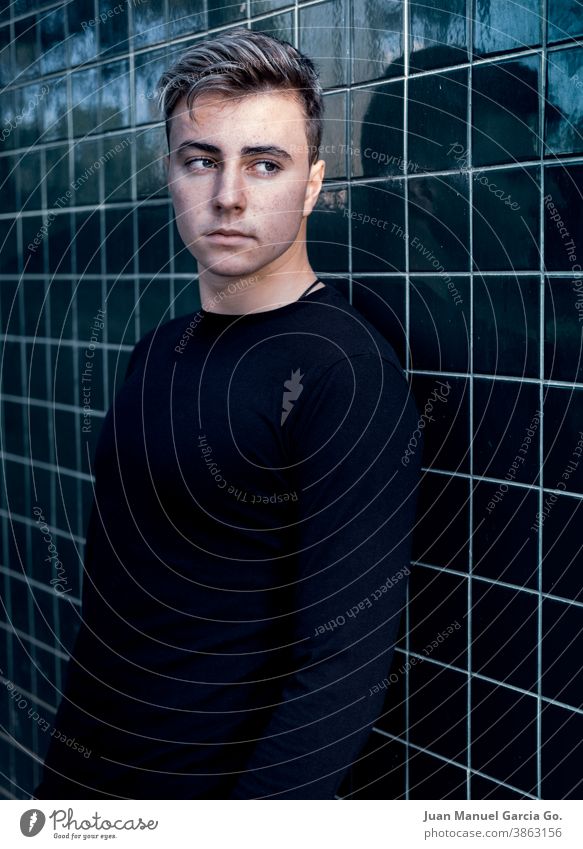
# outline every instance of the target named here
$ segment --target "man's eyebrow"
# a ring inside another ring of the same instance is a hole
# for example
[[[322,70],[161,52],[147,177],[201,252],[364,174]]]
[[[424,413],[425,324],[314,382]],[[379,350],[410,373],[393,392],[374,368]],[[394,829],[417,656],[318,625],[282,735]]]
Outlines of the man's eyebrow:
[[[245,146],[240,151],[243,156],[256,155],[271,155],[279,157],[293,162],[292,156],[284,149],[276,145],[268,144],[269,145]],[[204,152],[220,155],[222,152],[220,148],[215,145],[208,143],[191,139],[183,141],[176,149],[177,154],[186,148],[196,148]]]

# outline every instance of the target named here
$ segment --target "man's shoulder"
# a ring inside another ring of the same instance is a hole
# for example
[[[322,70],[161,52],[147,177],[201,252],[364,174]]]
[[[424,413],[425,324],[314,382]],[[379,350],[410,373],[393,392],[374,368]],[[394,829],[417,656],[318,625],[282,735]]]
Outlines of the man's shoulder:
[[[329,296],[326,303],[332,307],[330,314],[326,316],[326,337],[334,341],[341,346],[342,354],[346,358],[360,357],[367,354],[388,361],[399,373],[403,374],[403,368],[391,343],[363,313],[351,304],[343,293],[338,283],[328,283],[329,291]]]

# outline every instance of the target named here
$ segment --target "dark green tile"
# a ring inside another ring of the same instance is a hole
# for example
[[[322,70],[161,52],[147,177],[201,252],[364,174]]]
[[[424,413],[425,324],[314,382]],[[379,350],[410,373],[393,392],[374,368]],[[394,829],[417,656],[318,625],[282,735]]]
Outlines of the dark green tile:
[[[398,80],[362,89],[354,89],[351,93],[351,108],[350,143],[349,152],[353,177],[382,177],[403,174],[405,170],[405,163],[403,159],[404,142],[403,125],[403,82]]]
[[[473,23],[474,52],[477,56],[541,45],[541,20],[539,0],[516,0],[512,5],[503,0],[480,0],[475,6],[475,15]]]
[[[398,0],[352,0],[350,5],[353,61],[352,59],[352,82],[360,82],[391,77],[403,74],[403,3]]]
[[[404,180],[392,179],[376,183],[353,185],[352,190],[352,204],[350,212],[346,210],[345,217],[350,223],[352,234],[352,266],[355,271],[375,271],[392,272],[405,269],[405,245],[401,233],[404,229]]]
[[[469,277],[453,277],[445,275],[438,277],[412,277],[410,281],[410,337],[412,368],[422,370],[467,372],[469,367],[471,320],[470,314]]]
[[[409,182],[409,268],[415,271],[468,271],[469,261],[469,223],[468,178],[463,173],[436,177],[414,177]]]
[[[477,271],[496,270],[535,270],[540,266],[539,183],[539,172],[537,167],[525,168],[519,166],[511,169],[488,170],[474,173],[473,186],[473,197],[474,267]]]
[[[574,154],[583,152],[583,47],[575,48],[552,52],[549,56],[547,64],[547,88],[545,106],[545,155]]]
[[[474,278],[474,365],[476,372],[524,377],[539,377],[540,324],[540,282],[538,277],[482,276],[477,274]]]
[[[534,55],[508,61],[477,66],[473,72],[473,121],[472,136],[474,165],[497,164],[535,158],[540,155],[539,113],[538,104],[540,56]]]
[[[320,81],[324,88],[340,86],[348,83],[347,35],[345,0],[327,0],[327,2],[299,9],[299,50],[311,58],[320,74]]]
[[[446,170],[456,168],[456,162],[450,151],[465,148],[467,136],[467,85],[468,73],[466,69],[440,74],[434,74],[411,78],[409,85],[408,114],[408,154],[413,166],[410,171]]]
[[[580,213],[581,198],[583,197],[583,165],[576,165],[545,167],[544,174],[544,199],[545,266],[547,270],[571,271],[575,282],[579,281],[580,288],[583,278],[581,272],[581,254],[583,243],[583,217]]]
[[[466,0],[449,0],[447,6],[440,0],[425,0],[421,2],[411,1],[410,8],[410,38],[411,42],[410,63],[410,72],[425,70],[468,62],[466,19]]]

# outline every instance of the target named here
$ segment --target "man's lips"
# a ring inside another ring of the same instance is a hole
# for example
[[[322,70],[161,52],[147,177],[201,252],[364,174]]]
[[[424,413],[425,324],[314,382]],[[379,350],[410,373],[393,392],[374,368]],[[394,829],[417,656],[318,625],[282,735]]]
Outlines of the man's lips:
[[[207,234],[207,238],[218,243],[229,243],[251,238],[250,236],[239,231],[220,228]]]

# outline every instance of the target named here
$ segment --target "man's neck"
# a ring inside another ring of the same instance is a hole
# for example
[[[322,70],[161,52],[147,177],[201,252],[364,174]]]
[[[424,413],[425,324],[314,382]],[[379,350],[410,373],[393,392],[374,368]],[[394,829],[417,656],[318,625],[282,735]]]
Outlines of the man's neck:
[[[199,282],[201,305],[206,311],[228,314],[243,314],[277,309],[297,300],[318,277],[309,266],[306,270],[296,273],[275,274],[264,276],[252,274],[238,278],[215,278],[210,284],[203,274]],[[311,291],[322,288],[324,284],[320,282]]]

